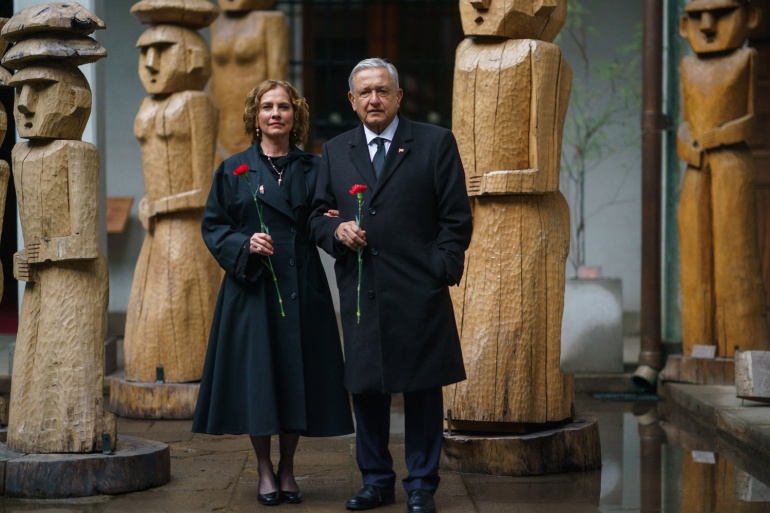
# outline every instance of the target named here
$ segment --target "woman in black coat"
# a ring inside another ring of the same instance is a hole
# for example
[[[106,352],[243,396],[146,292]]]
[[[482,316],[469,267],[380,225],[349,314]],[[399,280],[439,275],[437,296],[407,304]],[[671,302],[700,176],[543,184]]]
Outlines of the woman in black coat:
[[[248,94],[243,124],[255,143],[248,149],[225,160],[217,170],[203,216],[202,233],[206,245],[225,272],[216,307],[193,426],[193,432],[250,435],[258,461],[259,481],[258,501],[263,504],[302,501],[293,473],[293,459],[299,436],[333,436],[351,433],[353,428],[348,396],[343,386],[343,361],[338,329],[329,288],[316,245],[309,240],[306,227],[321,159],[295,147],[306,139],[309,115],[307,104],[292,85],[283,81],[265,81]],[[280,460],[275,475],[270,457],[270,436],[279,434]]]

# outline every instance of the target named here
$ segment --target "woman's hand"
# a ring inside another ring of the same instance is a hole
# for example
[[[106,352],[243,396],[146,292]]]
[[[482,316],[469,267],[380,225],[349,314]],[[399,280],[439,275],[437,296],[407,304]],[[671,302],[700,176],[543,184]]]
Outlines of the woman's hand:
[[[331,209],[326,212],[323,215],[327,217],[339,217],[339,210],[335,210]]]
[[[264,256],[269,256],[274,253],[273,244],[272,246],[273,241],[270,235],[260,232],[253,234],[250,239],[249,252],[252,253]]]

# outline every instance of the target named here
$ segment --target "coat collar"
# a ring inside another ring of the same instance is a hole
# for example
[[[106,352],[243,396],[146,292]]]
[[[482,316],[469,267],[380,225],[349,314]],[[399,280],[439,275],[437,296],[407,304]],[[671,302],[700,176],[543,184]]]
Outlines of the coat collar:
[[[296,216],[293,210],[294,205],[290,204],[285,197],[284,192],[273,177],[261,162],[260,151],[256,143],[243,153],[243,163],[248,164],[251,184],[258,200],[268,205],[291,219],[296,221]],[[312,166],[303,164],[306,160],[310,162],[313,157],[302,154],[288,166],[302,165],[304,174],[291,177],[293,182],[304,182],[304,178]],[[295,194],[291,194],[293,204]],[[291,151],[297,151],[293,147]]]
[[[385,160],[379,180],[375,177],[364,132],[363,123],[356,129],[348,142],[350,146],[350,158],[360,175],[373,192],[372,200],[398,169],[402,161],[409,152],[413,140],[412,129],[412,123],[407,119],[399,114],[399,123]]]

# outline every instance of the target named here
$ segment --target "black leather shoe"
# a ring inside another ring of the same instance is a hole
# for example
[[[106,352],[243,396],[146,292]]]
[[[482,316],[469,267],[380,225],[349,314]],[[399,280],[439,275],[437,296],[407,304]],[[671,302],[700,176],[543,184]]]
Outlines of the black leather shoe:
[[[273,492],[266,494],[258,494],[258,502],[263,505],[270,506],[278,505],[281,501],[281,497],[280,492],[276,491],[277,492]]]
[[[300,491],[292,492],[280,490],[280,500],[285,503],[292,504],[298,504],[302,502],[302,496]]]
[[[435,513],[436,511],[432,493],[426,490],[420,489],[411,491],[408,495],[407,508],[408,513]]]
[[[375,508],[382,505],[393,504],[395,500],[394,488],[381,488],[371,485],[365,485],[353,496],[346,502],[346,508],[350,510],[366,510]]]

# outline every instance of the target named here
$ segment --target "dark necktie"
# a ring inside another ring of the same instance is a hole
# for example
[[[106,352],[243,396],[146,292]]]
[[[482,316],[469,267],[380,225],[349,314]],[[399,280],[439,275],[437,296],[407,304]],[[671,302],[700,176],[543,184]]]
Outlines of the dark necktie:
[[[374,167],[375,177],[378,178],[384,162],[386,152],[385,147],[385,138],[377,137],[372,140],[377,144],[377,149],[372,161],[373,169]]]

